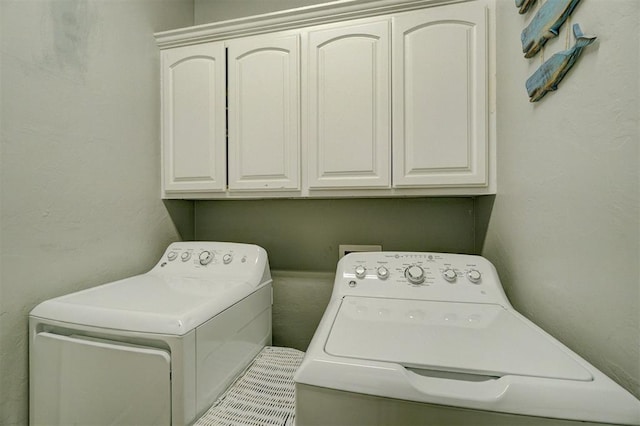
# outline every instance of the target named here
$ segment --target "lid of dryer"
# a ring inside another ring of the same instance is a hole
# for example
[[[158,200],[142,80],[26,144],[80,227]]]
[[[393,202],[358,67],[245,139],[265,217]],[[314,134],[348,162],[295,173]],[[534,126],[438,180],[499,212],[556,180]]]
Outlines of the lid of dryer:
[[[366,360],[390,362],[413,368],[492,376],[514,375],[585,381],[593,380],[589,371],[576,361],[562,345],[522,316],[497,304],[460,303],[416,300],[374,298],[345,296],[342,302],[325,345],[325,351],[331,355]]]
[[[30,312],[30,316],[80,325],[138,332],[166,334],[171,335],[183,335],[252,293],[257,288],[243,281],[226,278],[213,280],[202,278],[193,278],[178,276],[164,276],[147,273],[44,301]]]

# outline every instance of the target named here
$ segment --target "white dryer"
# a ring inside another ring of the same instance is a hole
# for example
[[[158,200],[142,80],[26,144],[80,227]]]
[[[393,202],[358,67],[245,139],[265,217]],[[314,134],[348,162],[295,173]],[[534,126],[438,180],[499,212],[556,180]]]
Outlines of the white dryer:
[[[30,312],[30,423],[52,425],[90,424],[95,425],[189,425],[209,407],[264,346],[271,344],[271,323],[272,283],[266,252],[256,245],[215,242],[179,242],[170,245],[156,266],[147,273],[49,300],[38,305]]]
[[[439,253],[379,252],[375,253],[352,253],[342,258],[338,264],[332,297],[296,376],[296,422],[297,426],[320,425],[561,425],[611,423],[640,425],[640,401],[580,357],[514,310],[505,295],[493,265],[482,257]]]

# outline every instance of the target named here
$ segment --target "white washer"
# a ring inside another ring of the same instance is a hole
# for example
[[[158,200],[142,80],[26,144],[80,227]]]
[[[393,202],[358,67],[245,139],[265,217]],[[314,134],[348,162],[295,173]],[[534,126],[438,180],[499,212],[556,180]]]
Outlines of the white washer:
[[[171,244],[156,266],[147,273],[49,300],[38,305],[30,312],[30,423],[52,425],[88,424],[147,425],[183,425],[191,423],[208,408],[265,345],[271,344],[272,283],[266,252],[256,245],[215,242],[181,242]]]
[[[332,297],[296,376],[296,426],[321,425],[447,425],[534,425],[545,424],[572,425],[578,422],[640,424],[640,401],[580,357],[514,310],[505,295],[493,265],[482,257],[439,253],[375,252],[348,254],[338,264]]]

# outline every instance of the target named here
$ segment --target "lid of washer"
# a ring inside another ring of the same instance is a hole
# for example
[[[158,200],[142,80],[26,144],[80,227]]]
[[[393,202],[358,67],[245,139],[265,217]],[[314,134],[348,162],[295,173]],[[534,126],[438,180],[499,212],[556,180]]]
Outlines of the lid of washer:
[[[216,315],[256,290],[256,287],[242,281],[230,279],[222,279],[212,280],[197,278],[163,276],[146,273],[45,301],[34,308],[29,315],[36,317],[79,325],[138,332],[183,335]]]
[[[490,304],[440,302],[433,301],[389,299],[346,296],[343,300],[325,345],[325,351],[331,355],[359,359],[397,363],[406,367],[491,376],[515,375],[586,381],[593,379],[589,371],[576,361],[565,347],[522,316],[500,305]]]

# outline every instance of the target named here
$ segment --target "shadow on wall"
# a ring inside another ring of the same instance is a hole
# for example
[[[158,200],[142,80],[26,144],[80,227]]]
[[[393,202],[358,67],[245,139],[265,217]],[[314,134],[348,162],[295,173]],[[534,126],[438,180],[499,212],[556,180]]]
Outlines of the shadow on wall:
[[[474,199],[475,239],[475,254],[481,255],[489,226],[489,222],[495,201],[496,195],[488,195],[486,196],[479,196]]]
[[[330,298],[333,288],[335,274],[331,272],[301,272],[272,270],[273,284],[273,344],[277,346],[291,347],[305,352],[319,323]]]
[[[163,200],[166,209],[174,225],[182,240],[187,241],[194,240],[194,232],[195,228],[194,219],[194,206],[195,202],[190,200]]]

